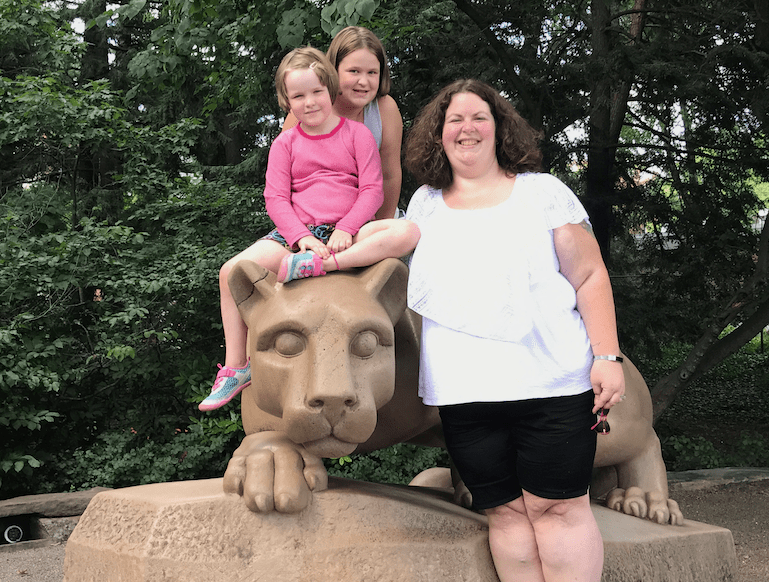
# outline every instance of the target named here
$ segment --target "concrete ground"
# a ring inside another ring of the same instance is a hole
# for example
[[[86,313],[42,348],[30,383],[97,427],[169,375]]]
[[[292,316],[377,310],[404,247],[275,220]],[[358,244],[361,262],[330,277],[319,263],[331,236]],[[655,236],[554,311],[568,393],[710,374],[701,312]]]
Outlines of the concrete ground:
[[[766,582],[769,578],[769,469],[761,470],[726,469],[724,470],[696,471],[669,474],[671,497],[678,501],[686,518],[692,520],[726,528],[732,531],[739,566],[737,582]],[[72,518],[51,519],[46,524],[52,539],[51,543],[42,547],[18,548],[3,546],[0,550],[0,582],[62,582],[65,540],[76,520]]]

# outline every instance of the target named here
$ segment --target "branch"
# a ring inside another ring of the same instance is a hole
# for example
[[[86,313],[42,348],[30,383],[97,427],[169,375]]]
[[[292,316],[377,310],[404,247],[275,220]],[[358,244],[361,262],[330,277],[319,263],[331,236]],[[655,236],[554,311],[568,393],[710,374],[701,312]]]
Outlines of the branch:
[[[753,276],[727,303],[713,324],[707,328],[682,364],[655,385],[651,390],[654,409],[653,418],[655,423],[683,388],[716,366],[739,349],[764,329],[769,321],[769,287],[767,283],[767,264],[769,260],[769,220],[766,220],[762,229],[758,247],[756,269]],[[730,324],[735,321],[740,314],[749,314],[735,330],[723,338],[717,339],[721,332]]]
[[[478,10],[466,0],[453,0],[458,9],[467,15],[470,19],[478,28],[492,49],[497,55],[508,75],[508,79],[519,97],[526,105],[528,111],[536,111],[536,108],[529,92],[515,69],[516,65],[515,61],[511,58],[506,49],[507,45],[499,40],[487,24]]]

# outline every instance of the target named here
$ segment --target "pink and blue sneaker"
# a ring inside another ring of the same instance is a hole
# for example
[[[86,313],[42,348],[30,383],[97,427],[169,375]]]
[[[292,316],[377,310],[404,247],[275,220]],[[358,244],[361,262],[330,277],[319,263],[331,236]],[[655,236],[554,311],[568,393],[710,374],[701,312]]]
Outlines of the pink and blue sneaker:
[[[219,370],[212,388],[210,395],[199,404],[200,411],[209,411],[222,407],[238,394],[251,383],[250,361],[244,368],[234,368],[218,364]]]

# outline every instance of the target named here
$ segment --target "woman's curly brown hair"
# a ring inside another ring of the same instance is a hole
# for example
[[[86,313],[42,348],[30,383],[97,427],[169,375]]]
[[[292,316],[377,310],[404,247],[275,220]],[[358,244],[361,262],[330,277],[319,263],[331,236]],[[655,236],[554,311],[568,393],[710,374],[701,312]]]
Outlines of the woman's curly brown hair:
[[[474,79],[464,79],[453,82],[443,89],[422,109],[407,137],[404,160],[406,168],[422,183],[441,189],[449,187],[453,181],[453,172],[442,144],[442,135],[446,111],[454,95],[461,93],[474,93],[488,103],[495,122],[497,164],[508,174],[541,171],[542,154],[539,147],[542,134],[523,119],[513,106],[488,84]]]

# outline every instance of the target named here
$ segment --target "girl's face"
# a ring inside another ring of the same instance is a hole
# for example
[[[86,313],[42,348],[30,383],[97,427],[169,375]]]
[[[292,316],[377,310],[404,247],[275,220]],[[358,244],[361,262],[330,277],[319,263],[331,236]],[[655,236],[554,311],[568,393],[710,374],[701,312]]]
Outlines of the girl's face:
[[[339,62],[338,71],[340,90],[340,96],[342,100],[350,105],[361,108],[375,99],[379,88],[380,74],[380,64],[376,55],[366,48],[361,48],[349,54]]]
[[[495,121],[487,102],[474,93],[459,93],[454,95],[446,111],[442,135],[442,143],[450,164],[455,171],[465,168],[482,169],[496,160],[496,150]]]
[[[320,135],[331,132],[336,121],[331,117],[332,111],[332,103],[327,87],[323,85],[315,72],[311,69],[290,70],[285,74],[284,81],[290,109],[301,125],[302,130],[311,135]]]

